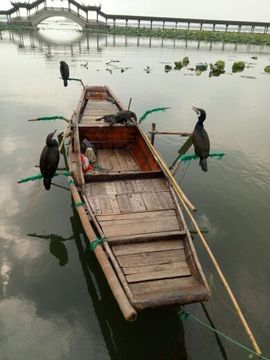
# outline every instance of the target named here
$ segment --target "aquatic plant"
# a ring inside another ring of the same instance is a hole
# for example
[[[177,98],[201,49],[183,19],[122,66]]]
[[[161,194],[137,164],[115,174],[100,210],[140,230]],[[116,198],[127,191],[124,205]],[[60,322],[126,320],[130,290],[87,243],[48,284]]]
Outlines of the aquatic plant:
[[[182,63],[183,66],[187,66],[189,63],[189,59],[187,56],[183,58]]]
[[[166,64],[164,68],[166,73],[167,72],[168,72],[172,70],[172,66],[167,64]]]
[[[245,68],[245,62],[241,61],[237,62],[233,62],[235,63],[232,65],[232,72],[242,72]]]
[[[264,70],[265,72],[270,73],[270,65],[269,65],[265,67]]]
[[[214,64],[211,63],[210,66],[211,72],[210,70],[209,77],[214,76],[218,76],[224,73],[225,73],[225,62],[221,60],[218,61]]]
[[[208,67],[208,64],[206,63],[199,63],[197,64],[196,65],[196,72],[197,70],[202,71],[206,71]]]
[[[175,61],[174,63],[175,65],[174,70],[181,70],[183,66],[183,65],[181,61]]]

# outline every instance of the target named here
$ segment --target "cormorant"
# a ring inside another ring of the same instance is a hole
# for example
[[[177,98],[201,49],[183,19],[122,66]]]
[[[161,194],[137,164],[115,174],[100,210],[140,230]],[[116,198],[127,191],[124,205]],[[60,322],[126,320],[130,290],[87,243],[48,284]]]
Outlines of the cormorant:
[[[60,61],[60,70],[61,76],[63,80],[65,88],[68,84],[69,74],[69,68],[68,64],[64,61]]]
[[[111,126],[117,123],[124,123],[127,125],[128,120],[131,120],[132,116],[137,122],[137,117],[135,113],[129,110],[121,110],[123,111],[119,111],[115,114],[111,114],[105,115],[101,117],[96,119],[97,121],[100,120],[104,119],[104,121],[109,123],[110,125]]]
[[[40,169],[41,173],[43,176],[43,180],[44,186],[46,190],[49,190],[51,185],[51,180],[53,177],[57,169],[60,157],[57,140],[53,139],[54,133],[55,135],[56,129],[55,131],[49,134],[46,139],[46,146],[44,147],[40,157]]]
[[[194,130],[192,134],[192,137],[195,153],[200,159],[200,163],[199,163],[203,171],[207,172],[207,158],[209,155],[210,147],[210,143],[208,135],[204,127],[203,123],[206,117],[206,113],[205,110],[199,108],[193,107],[191,108],[196,112],[198,116],[198,120],[195,126]]]

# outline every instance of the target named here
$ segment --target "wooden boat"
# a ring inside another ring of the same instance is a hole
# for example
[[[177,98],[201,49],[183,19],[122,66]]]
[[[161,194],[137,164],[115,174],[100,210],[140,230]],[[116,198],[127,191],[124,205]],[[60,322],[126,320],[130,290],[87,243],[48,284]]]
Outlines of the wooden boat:
[[[98,86],[84,87],[77,109],[72,118],[71,127],[71,141],[69,147],[69,165],[74,181],[70,180],[70,188],[82,223],[90,242],[97,244],[96,238],[103,238],[104,242],[95,247],[94,251],[116,299],[126,319],[133,320],[137,312],[147,308],[186,304],[208,300],[209,296],[209,289],[197,257],[195,249],[183,215],[180,199],[168,174],[169,170],[162,161],[141,127],[135,120],[126,125],[118,124],[111,126],[103,120],[95,120],[106,114],[116,113],[124,108],[107,86]],[[87,139],[94,145],[97,159],[94,167],[96,171],[86,175],[82,171],[80,148],[80,141]]]

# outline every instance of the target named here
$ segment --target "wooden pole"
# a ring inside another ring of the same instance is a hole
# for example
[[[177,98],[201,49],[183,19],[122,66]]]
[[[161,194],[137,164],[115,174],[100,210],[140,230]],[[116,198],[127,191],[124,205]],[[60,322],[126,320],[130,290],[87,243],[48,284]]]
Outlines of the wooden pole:
[[[143,137],[145,141],[146,141],[152,152],[157,161],[160,163],[162,168],[164,172],[167,176],[171,184],[176,192],[182,200],[192,212],[196,210],[196,208],[190,201],[181,189],[165,163],[157,151],[153,146],[150,141],[148,137],[145,133],[143,129],[140,125],[136,123],[135,125],[136,125]]]
[[[154,143],[156,131],[155,132],[156,128],[156,123],[152,123],[152,131],[150,132],[151,134],[151,143],[154,147]]]
[[[240,320],[255,351],[258,356],[263,355],[249,327],[245,318],[229,285],[218,264],[218,263],[213,254],[197,223],[181,195],[179,194],[180,199],[182,204],[190,218],[194,226],[198,236],[199,236],[218,274],[233,304],[235,310],[240,319]]]
[[[129,101],[128,106],[128,110],[130,110],[131,102],[132,102],[132,98],[130,98]]]
[[[156,131],[152,129],[152,131],[149,131],[149,134],[160,135],[175,135],[183,137],[188,137],[192,135],[192,133],[184,132],[174,132]]]
[[[130,303],[108,259],[106,254],[101,246],[99,244],[94,250],[95,255],[101,267],[110,287],[119,306],[126,320],[131,321],[135,321],[137,314],[135,310]],[[82,224],[89,241],[90,242],[96,240],[96,235],[90,223],[87,215],[83,206],[77,206],[76,208],[80,218]],[[71,177],[69,177],[69,184],[73,199],[75,203],[81,202],[81,199],[77,189]]]

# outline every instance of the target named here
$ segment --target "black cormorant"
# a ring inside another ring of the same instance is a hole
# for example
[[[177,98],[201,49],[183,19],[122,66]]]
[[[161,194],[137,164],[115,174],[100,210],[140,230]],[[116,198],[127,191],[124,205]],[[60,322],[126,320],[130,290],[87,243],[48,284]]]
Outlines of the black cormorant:
[[[198,120],[196,124],[193,132],[192,137],[195,153],[200,159],[200,165],[203,171],[207,172],[207,158],[209,155],[210,147],[210,143],[208,135],[204,127],[203,123],[206,117],[206,113],[205,110],[199,108],[193,107],[191,108],[196,112],[198,116]]]
[[[51,180],[55,173],[57,169],[60,157],[57,140],[53,139],[54,133],[55,135],[56,129],[55,131],[49,134],[46,139],[46,146],[44,147],[40,157],[40,169],[41,173],[43,176],[43,180],[44,186],[46,190],[49,190],[51,185]]]
[[[69,68],[68,64],[64,61],[60,61],[60,70],[61,76],[63,80],[65,88],[68,84],[69,74]]]
[[[137,121],[137,117],[135,113],[129,110],[123,110],[119,111],[115,114],[113,114],[105,115],[101,117],[96,119],[96,120],[100,120],[104,119],[104,121],[109,123],[110,125],[111,126],[117,123],[125,123],[127,126],[128,120],[131,120],[131,118],[134,118],[136,122]]]

